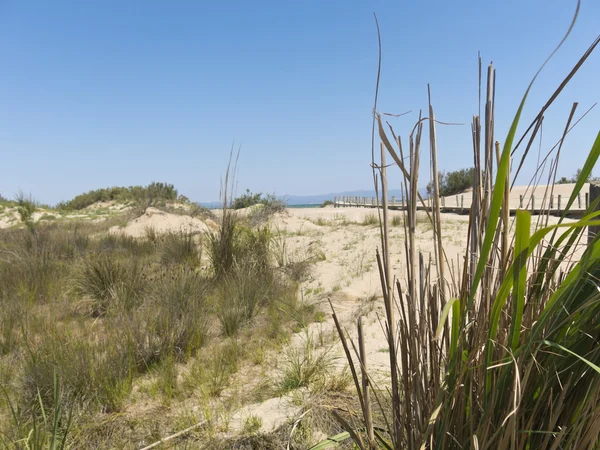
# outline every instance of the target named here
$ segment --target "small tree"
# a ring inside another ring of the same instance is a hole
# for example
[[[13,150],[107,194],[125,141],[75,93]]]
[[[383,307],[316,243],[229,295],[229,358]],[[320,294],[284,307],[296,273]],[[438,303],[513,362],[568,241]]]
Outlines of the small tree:
[[[439,196],[448,196],[457,194],[466,190],[473,186],[474,176],[474,168],[468,168],[447,173],[443,172],[439,172],[438,176],[439,188]],[[434,195],[433,182],[430,182],[427,186],[427,194],[430,196]]]

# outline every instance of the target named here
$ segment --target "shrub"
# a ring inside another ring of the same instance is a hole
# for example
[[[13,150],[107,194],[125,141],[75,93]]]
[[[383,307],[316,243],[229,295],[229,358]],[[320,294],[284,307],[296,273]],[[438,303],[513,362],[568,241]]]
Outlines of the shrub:
[[[69,210],[80,210],[98,202],[116,201],[121,202],[133,202],[139,205],[151,206],[168,201],[175,201],[179,198],[177,190],[172,184],[157,182],[153,182],[146,186],[112,187],[93,190],[83,194],[78,195],[71,200],[65,202],[61,202],[56,205],[56,209]]]
[[[234,199],[230,207],[235,210],[239,209],[248,208],[248,207],[262,203],[263,198],[262,197],[262,193],[253,193],[248,189],[246,189],[246,192],[240,196]]]
[[[130,311],[139,305],[146,284],[142,265],[139,260],[135,258],[124,261],[117,260],[114,256],[100,254],[89,257],[81,263],[81,267],[77,271],[73,281],[74,290],[80,295],[89,297],[91,301],[91,313],[95,316],[106,314],[109,310],[122,311]]]
[[[35,222],[33,216],[37,208],[37,205],[35,201],[30,195],[25,197],[25,193],[19,192],[15,198],[17,205],[17,211],[19,215],[21,221],[31,232],[35,232]]]
[[[261,307],[267,302],[272,282],[266,274],[258,270],[256,266],[236,265],[222,280],[218,295],[217,315],[221,325],[223,333],[227,336],[234,336],[247,323],[251,320]]]
[[[193,266],[199,265],[201,258],[201,247],[196,244],[193,233],[181,231],[179,232],[169,232],[161,237],[160,252],[161,261],[166,264],[183,264]]]
[[[192,270],[183,268],[167,272],[155,282],[151,294],[152,302],[148,309],[149,333],[153,334],[159,344],[158,350],[162,356],[171,353],[179,360],[183,360],[191,355],[207,342],[210,321],[208,296],[210,292],[209,282]]]
[[[234,256],[234,260],[240,265],[252,267],[263,273],[267,271],[271,265],[271,244],[273,236],[268,225],[257,229],[253,229],[244,227],[240,229],[239,242],[237,252]]]
[[[443,172],[439,172],[438,176],[439,188],[439,196],[451,196],[465,191],[473,187],[475,172],[474,168],[469,168],[467,169],[463,169],[447,173]],[[433,196],[433,182],[430,182],[427,186],[427,192],[429,196]]]
[[[223,275],[229,271],[233,265],[239,247],[240,229],[237,216],[229,210],[224,210],[220,225],[218,230],[207,235],[208,241],[208,256],[215,274],[219,277]]]
[[[323,208],[327,206],[333,205],[335,203],[331,200],[325,200],[320,206],[320,208]]]

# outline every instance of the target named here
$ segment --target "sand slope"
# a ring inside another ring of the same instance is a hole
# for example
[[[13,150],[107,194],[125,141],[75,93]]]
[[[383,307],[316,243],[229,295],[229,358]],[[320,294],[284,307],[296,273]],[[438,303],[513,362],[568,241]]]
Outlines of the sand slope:
[[[194,218],[189,216],[174,214],[165,212],[153,207],[148,207],[143,215],[129,222],[126,226],[122,227],[115,226],[110,228],[109,232],[114,233],[120,233],[134,237],[141,237],[145,236],[148,230],[153,230],[158,233],[179,232],[202,233],[213,229],[217,226],[212,221],[208,220],[204,221],[198,218]]]

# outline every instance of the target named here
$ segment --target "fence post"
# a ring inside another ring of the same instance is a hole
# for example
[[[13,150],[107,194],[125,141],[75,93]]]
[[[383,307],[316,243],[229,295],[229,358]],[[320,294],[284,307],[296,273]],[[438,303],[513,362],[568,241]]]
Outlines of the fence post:
[[[464,209],[464,195],[461,195],[461,213]]]
[[[531,197],[531,213],[534,214],[535,212],[535,197],[533,194]]]
[[[549,209],[551,209],[552,210],[554,206],[554,195],[551,195],[550,198],[550,202]]]
[[[519,198],[519,209],[522,209],[523,207],[523,195],[520,195]]]
[[[589,206],[589,194],[587,191],[585,194],[585,209],[587,210]]]
[[[591,182],[589,186],[589,205],[593,204],[600,195],[600,182]],[[591,243],[596,235],[600,230],[600,226],[590,226],[588,229],[588,244]],[[600,202],[595,205],[595,212],[600,210]]]
[[[578,208],[581,208],[581,193],[578,193]]]
[[[561,197],[562,197],[559,193],[558,198],[558,212],[560,216],[561,210]]]

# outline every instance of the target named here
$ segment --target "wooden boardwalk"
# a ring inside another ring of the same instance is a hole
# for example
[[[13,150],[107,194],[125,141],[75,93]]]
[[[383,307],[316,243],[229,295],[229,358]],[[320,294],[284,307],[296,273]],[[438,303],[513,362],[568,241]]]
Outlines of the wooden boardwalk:
[[[550,215],[561,216],[573,190],[575,184],[566,184],[562,185],[555,185],[551,195],[549,187],[546,192],[546,186],[539,186],[529,189],[521,187],[516,187],[511,191],[510,200],[510,213],[514,215],[518,209],[525,209],[531,211],[533,215],[537,215],[549,213]],[[469,214],[472,200],[471,191],[456,195],[440,198],[440,208],[442,213]],[[334,207],[338,208],[351,207],[376,208],[381,206],[376,198],[348,196],[336,196],[334,200]],[[585,184],[569,211],[568,217],[581,217],[588,207],[590,199],[589,190],[589,184]],[[388,208],[394,210],[406,210],[406,203],[392,196],[388,201]],[[419,202],[416,210],[431,210],[433,205],[432,198],[424,199],[425,206]]]

